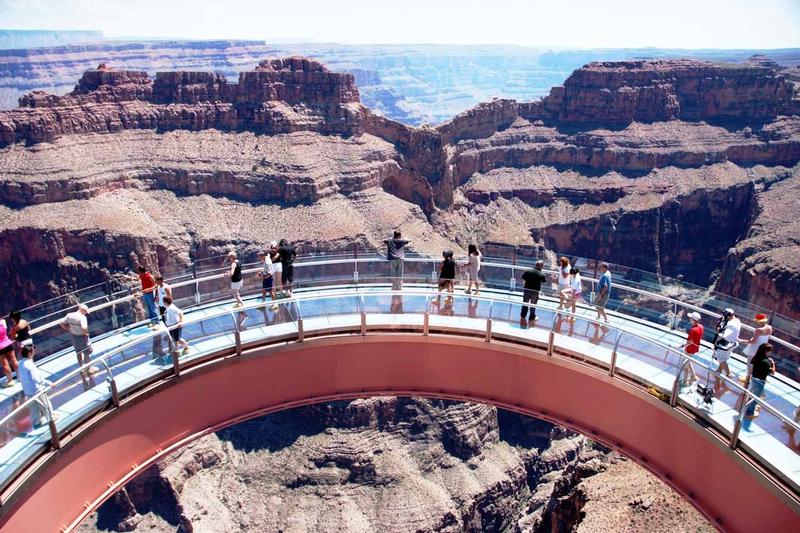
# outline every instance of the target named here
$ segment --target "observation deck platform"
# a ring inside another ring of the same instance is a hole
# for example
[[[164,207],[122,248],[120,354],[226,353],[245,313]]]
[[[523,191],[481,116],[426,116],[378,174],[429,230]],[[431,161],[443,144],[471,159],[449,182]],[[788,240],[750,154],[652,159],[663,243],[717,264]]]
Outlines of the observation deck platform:
[[[277,310],[259,296],[252,269],[244,271],[250,281],[244,306],[236,309],[226,296],[224,273],[173,282],[176,303],[186,312],[183,336],[191,345],[186,355],[171,352],[166,326],[152,330],[135,317],[135,296],[128,295],[94,306],[89,318],[111,326],[93,336],[93,363],[98,372],[80,366],[54,320],[33,329],[38,345],[62,346],[37,362],[53,385],[46,393],[58,417],[48,425],[33,428],[29,404],[17,385],[0,391],[0,524],[14,518],[16,509],[28,506],[32,489],[58,460],[59,453],[126,402],[145,391],[157,395],[161,384],[183,379],[183,373],[238,357],[265,346],[287,346],[324,338],[414,335],[431,340],[454,336],[486,344],[486,373],[492,373],[492,345],[510,345],[545,355],[545,360],[565,362],[651,400],[749,468],[755,482],[765,485],[789,508],[793,520],[779,524],[777,529],[796,530],[800,522],[800,385],[791,376],[779,374],[769,377],[763,398],[755,398],[735,379],[716,374],[711,345],[706,341],[692,361],[700,382],[714,389],[714,398],[706,403],[696,387],[679,379],[687,360],[681,349],[686,335],[678,318],[664,321],[658,310],[666,297],[616,283],[607,324],[595,320],[595,310],[587,301],[579,304],[576,314],[557,310],[558,300],[550,287],[545,290],[536,307],[537,320],[528,324],[520,322],[521,294],[509,280],[517,278],[524,267],[487,260],[484,267],[503,273],[504,283],[487,283],[479,295],[466,294],[459,284],[453,294],[435,289],[432,262],[427,258],[409,258],[404,288],[394,291],[384,273],[387,263],[379,259],[314,258],[296,265],[296,278],[300,285],[291,298],[279,300]],[[719,510],[673,479],[665,467],[633,457],[685,495],[720,528],[736,530],[740,525],[723,520]],[[72,528],[110,493],[107,487],[99,487],[87,507],[66,512],[74,518],[56,526]],[[598,427],[588,435],[629,455],[632,451]],[[747,375],[744,357],[735,355],[729,362],[735,376]],[[758,418],[744,418],[744,407],[751,399],[761,406]],[[579,390],[563,390],[563,395],[579,395],[587,405],[602,401]],[[569,425],[571,421],[540,411],[536,415]],[[704,310],[705,329],[711,329],[717,317]],[[163,454],[163,448],[139,463],[136,471]],[[692,305],[670,300],[666,308]],[[363,396],[393,391],[363,390]],[[656,436],[669,446],[670,434]],[[111,480],[117,488],[128,477]],[[720,472],[700,472],[696,475],[720,475]],[[571,426],[586,431],[585,423]],[[442,397],[461,397],[444,391]],[[232,420],[244,413],[231,413]],[[397,392],[413,393],[407,387]],[[382,353],[374,353],[377,364]]]

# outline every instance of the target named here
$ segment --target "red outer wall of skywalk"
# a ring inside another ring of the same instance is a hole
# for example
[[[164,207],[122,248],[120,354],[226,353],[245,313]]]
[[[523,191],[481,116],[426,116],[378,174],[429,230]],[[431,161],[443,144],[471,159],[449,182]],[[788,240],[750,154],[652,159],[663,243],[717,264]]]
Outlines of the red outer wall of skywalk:
[[[254,352],[204,366],[130,400],[67,443],[2,517],[3,532],[52,531],[73,526],[118,486],[173,445],[250,416],[319,401],[399,392],[421,396],[448,397],[485,402],[559,422],[610,444],[664,479],[725,531],[800,531],[800,515],[794,503],[715,437],[663,403],[626,384],[591,369],[532,350],[501,343],[442,336],[392,334],[318,339]]]

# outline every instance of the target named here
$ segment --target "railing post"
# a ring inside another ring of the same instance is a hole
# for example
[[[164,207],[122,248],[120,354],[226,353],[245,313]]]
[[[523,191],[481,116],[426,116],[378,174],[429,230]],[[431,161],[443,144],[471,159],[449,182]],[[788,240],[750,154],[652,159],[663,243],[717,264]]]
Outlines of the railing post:
[[[298,332],[298,342],[303,342],[304,340],[304,335],[303,320],[302,318],[298,318],[297,322]]]
[[[180,368],[179,355],[177,350],[177,346],[173,339],[169,329],[167,329],[167,336],[168,342],[172,363],[173,368],[173,372],[176,377],[180,376]]]
[[[362,336],[366,335],[367,330],[366,317],[366,313],[362,310],[360,316],[360,333]]]
[[[104,359],[100,362],[105,366],[108,376],[108,380],[112,399],[112,401],[115,407],[119,407],[120,403],[118,391],[116,383],[114,378],[112,369],[107,360],[108,359]]]
[[[677,302],[673,301],[672,305],[673,309],[672,308],[673,314],[670,327],[671,330],[675,330],[677,326],[678,317],[678,313]]]
[[[492,319],[487,317],[486,322],[485,342],[491,342],[492,334]]]
[[[609,370],[609,374],[612,378],[615,374],[616,367],[617,361],[617,352],[619,343],[622,335],[622,331],[618,329],[617,331],[617,335],[612,353],[610,366]]]
[[[111,307],[111,314],[112,326],[114,330],[118,329],[119,327],[118,318],[116,312],[116,303],[113,303]]]
[[[679,387],[681,375],[685,367],[688,363],[688,359],[684,359],[680,365],[678,365],[678,369],[674,380],[669,403],[671,407],[676,407],[677,402],[680,386]]]
[[[199,289],[199,284],[196,280],[194,284],[195,294],[195,304],[200,306],[201,300]]]
[[[358,265],[357,249],[357,245],[354,241],[353,246],[353,253],[354,263],[353,280],[356,285],[357,284],[359,280]]]
[[[239,328],[237,323],[237,325],[234,331],[235,345],[235,352],[237,356],[241,356],[242,352],[241,336]]]
[[[514,245],[513,251],[513,255],[511,272],[511,276],[509,284],[509,288],[510,292],[513,292],[515,288],[515,283],[516,279],[515,272],[517,262],[518,246]]]
[[[547,355],[552,357],[553,353],[554,343],[555,331],[556,317],[554,317],[552,325],[549,332],[548,344]]]
[[[52,446],[56,449],[60,449],[61,447],[60,439],[57,428],[55,422],[51,416],[48,422],[51,438],[51,442]]]
[[[747,389],[746,387],[742,394],[741,405],[739,406],[738,413],[736,417],[729,444],[730,448],[735,450],[738,445],[739,436],[747,404],[749,403],[747,393]]]
[[[423,335],[428,337],[429,333],[429,311],[426,309],[424,316],[423,331]]]
[[[60,437],[58,431],[55,421],[52,409],[52,405],[47,396],[47,392],[43,392],[41,396],[44,400],[34,399],[34,401],[39,403],[40,406],[44,408],[48,419],[48,425],[51,437],[51,444],[56,449],[60,449],[61,447]],[[36,424],[38,421],[34,421]]]

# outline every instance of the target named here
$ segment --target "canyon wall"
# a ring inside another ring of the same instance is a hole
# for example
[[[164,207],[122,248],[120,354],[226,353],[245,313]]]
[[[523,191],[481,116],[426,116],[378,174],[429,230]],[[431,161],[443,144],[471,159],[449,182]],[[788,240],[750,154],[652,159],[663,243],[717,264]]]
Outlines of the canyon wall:
[[[720,289],[773,302],[782,291],[770,280],[797,267],[795,258],[767,266],[746,264],[743,254],[726,255],[760,220],[768,225],[777,196],[759,193],[766,183],[796,179],[800,157],[800,121],[797,85],[764,57],[739,65],[690,60],[669,60],[589,63],[539,101],[491,100],[435,128],[413,128],[375,114],[361,104],[353,74],[331,72],[314,59],[293,57],[261,61],[255,69],[239,73],[237,84],[216,73],[125,71],[102,65],[85,73],[69,95],[58,96],[36,91],[22,98],[16,110],[0,112],[0,211],[3,216],[2,271],[15,295],[5,305],[24,305],[74,286],[69,269],[84,263],[92,280],[113,275],[121,257],[147,257],[159,248],[155,267],[185,264],[208,249],[223,250],[227,244],[252,251],[281,235],[311,246],[333,248],[352,239],[376,245],[397,226],[414,236],[416,248],[427,251],[488,241],[538,245],[564,253],[601,258],[707,285],[724,269]],[[86,244],[60,248],[45,263],[16,252],[15,238],[24,233],[34,241],[46,235],[84,235]],[[17,273],[31,271],[30,280],[57,279],[41,290]],[[774,305],[795,317],[796,309],[784,300]],[[97,236],[106,243],[100,258],[92,248]],[[792,240],[783,232],[779,246]]]

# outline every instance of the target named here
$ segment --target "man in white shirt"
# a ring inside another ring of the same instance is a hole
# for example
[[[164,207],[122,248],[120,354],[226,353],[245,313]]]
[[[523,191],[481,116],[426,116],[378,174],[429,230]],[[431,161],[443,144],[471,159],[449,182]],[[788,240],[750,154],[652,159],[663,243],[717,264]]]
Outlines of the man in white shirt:
[[[734,314],[733,309],[728,308],[723,311],[723,318],[719,326],[725,326],[719,331],[715,340],[715,350],[714,355],[719,362],[719,366],[716,372],[723,373],[728,377],[732,376],[727,362],[737,345],[742,325],[740,320]]]
[[[41,372],[37,367],[34,361],[35,351],[35,344],[24,345],[21,352],[23,359],[19,366],[18,372],[23,391],[27,398],[32,398],[41,392],[46,391],[50,385],[49,381],[45,380]],[[57,413],[54,413],[49,399],[46,394],[42,394],[30,404],[31,417],[34,426],[40,426],[48,423],[48,419],[47,414],[51,412],[54,420],[58,418]]]
[[[269,293],[274,303],[270,307],[273,311],[278,309],[278,305],[276,301],[276,294],[273,283],[274,279],[274,266],[269,253],[259,252],[258,254],[258,258],[262,263],[262,270],[257,275],[262,281],[262,299],[266,299],[267,292]]]
[[[77,356],[79,366],[83,366],[91,361],[91,355],[93,350],[89,336],[88,323],[87,317],[89,310],[86,305],[81,304],[76,311],[67,314],[59,326],[69,333]],[[99,371],[97,367],[92,366],[89,370],[90,375]]]
[[[166,305],[165,316],[164,320],[174,345],[174,349],[177,351],[179,346],[183,346],[182,354],[184,355],[189,353],[188,343],[182,337],[182,330],[184,318],[184,312],[175,305],[170,297],[165,297],[164,301]]]

